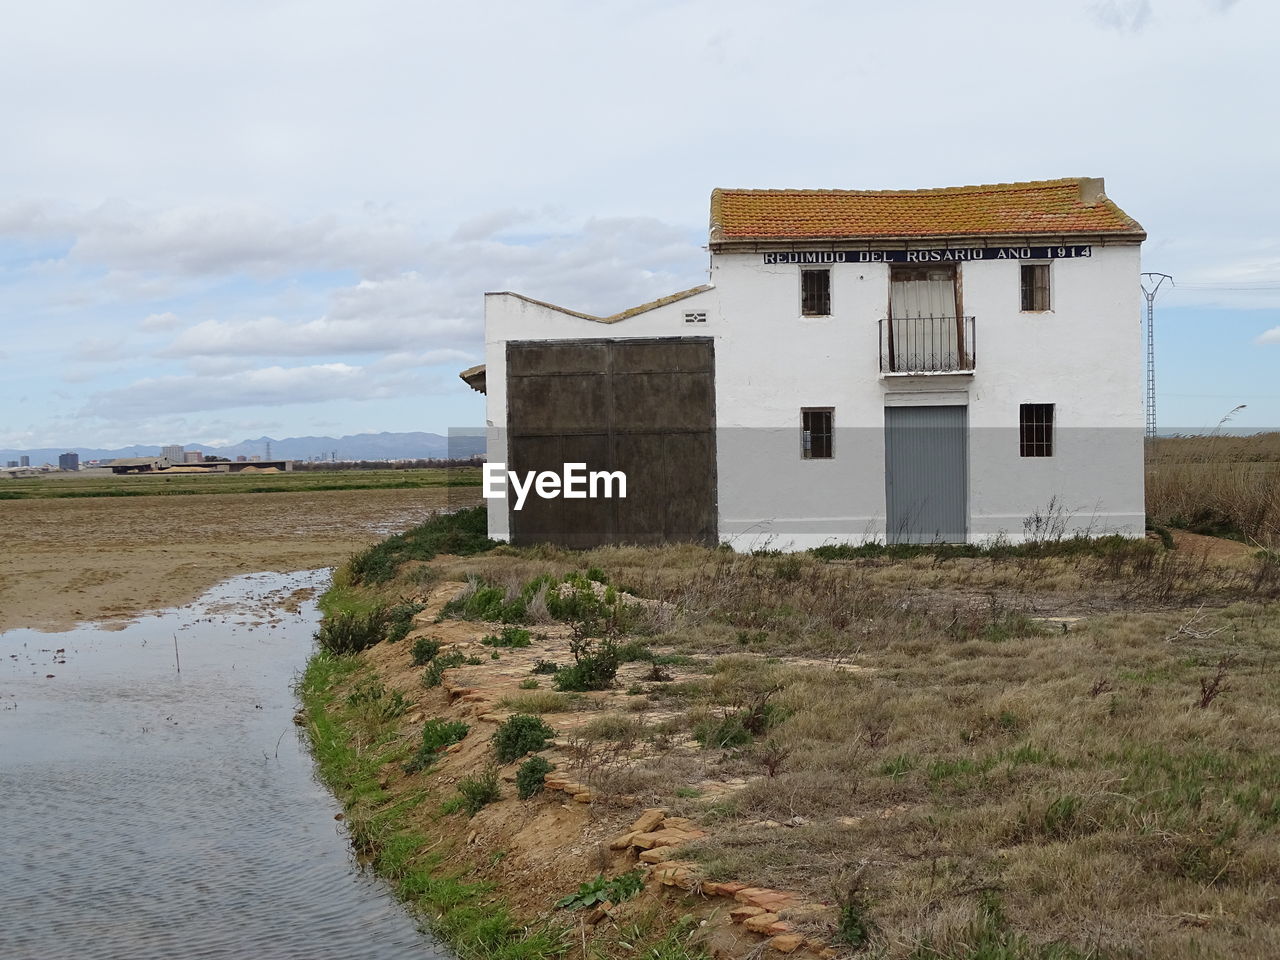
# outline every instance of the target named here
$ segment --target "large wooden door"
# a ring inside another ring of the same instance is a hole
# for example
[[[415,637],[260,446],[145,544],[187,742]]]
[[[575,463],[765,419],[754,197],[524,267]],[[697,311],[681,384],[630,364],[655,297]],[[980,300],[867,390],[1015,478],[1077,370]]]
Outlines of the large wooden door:
[[[561,473],[566,462],[586,463],[588,471],[622,471],[627,477],[626,499],[543,499],[531,494],[519,512],[509,497],[511,538],[517,544],[544,542],[583,548],[605,544],[689,541],[713,544],[717,541],[714,350],[711,338],[662,338],[625,340],[518,341],[507,344],[508,469],[521,473],[546,470]]]

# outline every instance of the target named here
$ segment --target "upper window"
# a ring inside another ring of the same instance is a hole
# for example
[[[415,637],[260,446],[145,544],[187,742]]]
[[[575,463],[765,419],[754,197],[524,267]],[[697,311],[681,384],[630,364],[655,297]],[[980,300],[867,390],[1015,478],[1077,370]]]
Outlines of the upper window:
[[[1021,264],[1021,310],[1025,312],[1041,312],[1050,310],[1050,264]]]
[[[801,312],[803,316],[830,316],[830,269],[802,269],[801,273]]]
[[[1020,405],[1020,457],[1052,457],[1053,451],[1054,403],[1025,403]]]
[[[802,459],[828,459],[833,457],[833,412],[831,408],[804,408],[802,412]]]

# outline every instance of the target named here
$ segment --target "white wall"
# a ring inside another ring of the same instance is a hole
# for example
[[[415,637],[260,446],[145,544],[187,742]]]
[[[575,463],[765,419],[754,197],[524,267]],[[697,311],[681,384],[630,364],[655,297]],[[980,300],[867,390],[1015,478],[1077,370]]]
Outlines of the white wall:
[[[1091,257],[1052,261],[1052,311],[1021,314],[1018,260],[984,260],[959,263],[965,314],[975,316],[976,372],[973,376],[880,377],[878,321],[888,313],[888,264],[832,264],[832,316],[801,317],[798,264],[765,264],[761,252],[713,255],[710,290],[610,325],[583,319],[504,293],[486,297],[486,350],[490,460],[505,459],[505,344],[507,340],[701,335],[715,338],[720,530],[723,538],[739,546],[768,545],[784,549],[883,537],[885,509],[883,423],[886,403],[968,403],[970,431],[970,539],[979,540],[999,534],[1021,540],[1025,518],[1055,502],[1068,518],[1067,530],[1142,536],[1144,525],[1142,452],[1142,348],[1137,244],[1094,245]],[[1018,456],[1018,406],[1024,402],[1055,403],[1055,455],[1049,459]],[[834,407],[836,433],[833,460],[802,460],[798,449],[801,407]],[[490,532],[496,539],[507,536],[506,504],[491,500]],[[694,309],[708,313],[704,324],[685,324],[683,314]]]

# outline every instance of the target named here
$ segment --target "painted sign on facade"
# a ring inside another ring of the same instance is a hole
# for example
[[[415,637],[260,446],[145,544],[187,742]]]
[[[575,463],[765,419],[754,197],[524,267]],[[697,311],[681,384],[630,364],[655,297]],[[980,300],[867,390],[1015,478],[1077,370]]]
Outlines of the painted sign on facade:
[[[1040,260],[1091,257],[1091,245],[1069,245],[1065,246],[1027,246],[909,250],[767,252],[762,255],[764,264],[809,264],[820,265],[838,263],[926,263],[994,260]]]

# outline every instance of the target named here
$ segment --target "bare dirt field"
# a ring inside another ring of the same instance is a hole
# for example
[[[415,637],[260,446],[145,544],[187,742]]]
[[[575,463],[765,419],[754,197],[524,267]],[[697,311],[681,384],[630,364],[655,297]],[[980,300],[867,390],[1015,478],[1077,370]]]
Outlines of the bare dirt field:
[[[289,571],[336,565],[354,551],[423,520],[432,510],[477,500],[478,490],[441,487],[424,489],[375,489],[277,493],[22,500],[0,502],[0,541],[7,547],[0,557],[0,631],[24,626],[56,631],[83,621],[125,621],[144,612],[186,603],[224,578],[252,571]]]

